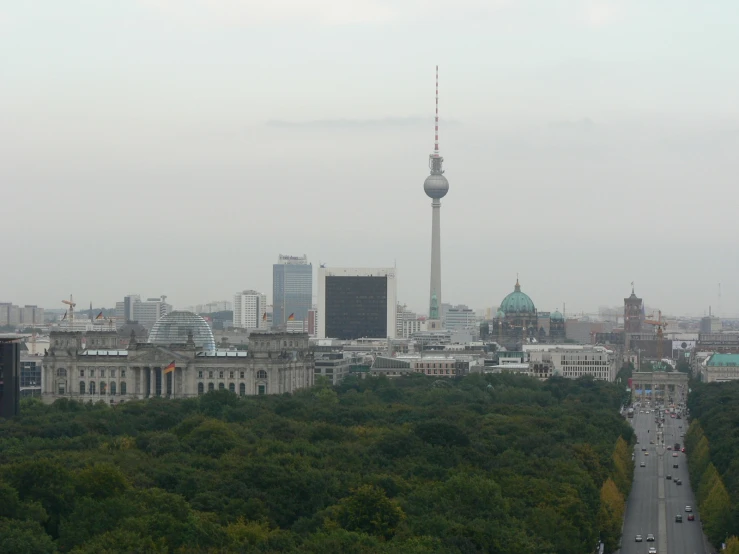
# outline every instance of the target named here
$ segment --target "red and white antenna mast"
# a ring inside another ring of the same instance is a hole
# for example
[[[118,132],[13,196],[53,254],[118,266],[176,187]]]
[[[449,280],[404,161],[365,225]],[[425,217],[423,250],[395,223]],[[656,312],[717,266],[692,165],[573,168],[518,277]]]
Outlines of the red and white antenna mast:
[[[436,65],[436,77],[435,100],[435,130],[434,153],[434,157],[439,157],[439,103],[438,80],[438,65]]]
[[[444,172],[442,168],[443,159],[440,155],[439,150],[439,103],[438,80],[438,64],[436,70],[435,109],[435,131],[434,150],[429,156],[429,164],[432,174],[441,174]]]

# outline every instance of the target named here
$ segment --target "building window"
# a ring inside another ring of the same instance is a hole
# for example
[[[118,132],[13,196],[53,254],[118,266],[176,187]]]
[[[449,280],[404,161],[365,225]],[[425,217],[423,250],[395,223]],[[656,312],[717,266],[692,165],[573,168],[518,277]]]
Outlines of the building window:
[[[80,369],[80,377],[84,377],[85,375],[85,371],[84,369]]]
[[[259,385],[258,386],[258,395],[265,395],[266,393],[266,385],[262,384],[261,384]]]
[[[225,387],[224,383],[219,383],[219,390],[224,390],[225,388]]]
[[[224,378],[224,371],[219,371],[219,378],[222,379]]]
[[[105,377],[105,370],[101,368],[100,371],[100,377]]]
[[[80,380],[79,387],[80,394],[85,394],[85,382]]]
[[[245,392],[246,388],[244,383],[241,383],[239,387],[239,392],[240,396],[245,396]]]
[[[115,378],[116,374],[115,376],[116,371],[115,369],[111,369],[110,372],[110,376],[111,378]]]
[[[256,376],[259,379],[266,379],[267,377],[267,372],[264,370],[258,370]]]
[[[120,394],[122,395],[126,395],[127,393],[127,387],[126,382],[121,382],[120,385]]]
[[[93,381],[92,380],[89,384],[89,394],[94,395],[96,391],[95,382]]]
[[[208,378],[211,379],[213,378],[214,373],[213,371],[209,371],[208,374]]]
[[[101,395],[105,395],[106,393],[106,383],[104,382],[100,382],[100,393]]]
[[[214,391],[214,385],[212,382],[208,384],[208,390],[209,392]]]
[[[204,371],[200,370],[198,372],[198,378],[201,379],[203,378],[203,372]]]
[[[58,368],[56,372],[56,376],[59,377],[66,377],[67,375],[67,370],[64,368]]]
[[[115,396],[116,394],[116,384],[115,382],[111,382],[110,385],[110,394],[111,396]]]
[[[229,374],[229,376],[232,380],[234,377],[234,371],[230,371]]]
[[[245,378],[245,372],[243,371],[240,372],[240,377],[241,379]]]
[[[200,395],[204,394],[204,384],[201,382],[199,382],[197,387],[198,395]]]
[[[90,369],[90,373],[89,375],[90,377],[94,377],[95,375],[95,371],[94,369]]]
[[[235,394],[235,385],[234,383],[230,383],[229,386],[229,390],[230,392]]]

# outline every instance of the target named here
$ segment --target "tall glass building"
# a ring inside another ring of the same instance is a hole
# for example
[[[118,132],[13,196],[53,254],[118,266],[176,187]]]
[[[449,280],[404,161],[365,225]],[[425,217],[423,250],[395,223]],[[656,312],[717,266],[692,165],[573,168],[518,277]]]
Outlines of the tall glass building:
[[[291,256],[279,254],[278,263],[273,265],[273,312],[272,323],[274,328],[296,327],[301,323],[307,321],[308,311],[312,309],[313,293],[313,286],[312,279],[313,273],[312,264],[308,263],[306,255],[300,256]],[[294,314],[294,320],[288,321],[290,314]]]
[[[332,268],[320,267],[318,273],[318,338],[334,338],[344,340],[367,338],[379,339],[396,337],[397,291],[395,268]]]

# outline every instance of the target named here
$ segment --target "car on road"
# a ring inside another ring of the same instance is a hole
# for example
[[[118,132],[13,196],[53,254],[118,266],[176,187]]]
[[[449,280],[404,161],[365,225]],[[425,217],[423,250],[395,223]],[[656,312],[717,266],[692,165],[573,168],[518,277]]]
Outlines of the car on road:
[[[657,549],[654,547],[650,547],[648,550],[648,554],[657,554]]]
[[[677,485],[682,485],[682,483],[681,479],[675,479],[676,486]]]
[[[642,450],[644,453],[647,449],[646,447],[642,447],[641,451]]]
[[[673,463],[673,468],[676,469],[680,468],[679,467],[679,464],[675,463],[674,465]]]
[[[675,522],[682,523],[682,515],[679,515],[679,514],[675,516]]]
[[[677,452],[673,452],[672,457],[678,457],[678,453]]]
[[[644,454],[645,456],[649,456],[649,452],[644,452]]]
[[[685,508],[685,512],[692,512],[692,507],[688,505],[686,505]]]
[[[694,521],[695,517],[694,514],[690,513],[688,516],[688,521]]]
[[[685,451],[685,447],[684,446],[681,450],[682,453],[685,453],[686,449]]]
[[[635,542],[642,542],[642,535],[638,534],[635,537]]]
[[[650,533],[650,534],[647,535],[646,541],[649,542],[654,542],[655,540],[655,539],[654,535]]]
[[[667,448],[667,450],[672,450],[672,446],[668,445]]]
[[[672,479],[672,475],[671,474],[667,474],[666,477],[667,480],[671,480]]]
[[[646,466],[645,462],[642,461],[640,464],[640,467],[644,467]]]

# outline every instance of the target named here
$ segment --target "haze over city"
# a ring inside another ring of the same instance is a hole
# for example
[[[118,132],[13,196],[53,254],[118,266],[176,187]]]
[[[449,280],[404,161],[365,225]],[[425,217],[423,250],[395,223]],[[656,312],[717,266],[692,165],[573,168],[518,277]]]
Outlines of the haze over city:
[[[739,138],[736,95],[739,6],[734,2],[716,0],[695,11],[695,2],[578,1],[346,2],[223,2],[150,0],[115,4],[77,1],[0,3],[1,88],[0,232],[19,270],[2,267],[2,288],[8,300],[54,307],[72,292],[79,302],[111,307],[126,293],[166,294],[177,307],[227,297],[246,287],[271,292],[271,267],[279,253],[306,254],[314,266],[398,266],[398,300],[422,312],[428,307],[430,203],[422,188],[433,143],[434,65],[440,66],[440,145],[451,190],[442,202],[441,254],[445,301],[481,308],[494,306],[512,290],[517,276],[540,310],[592,311],[601,305],[620,305],[635,280],[638,294],[649,304],[679,314],[702,314],[717,303],[718,282],[722,284],[722,314],[737,314],[739,261],[733,247]]]

